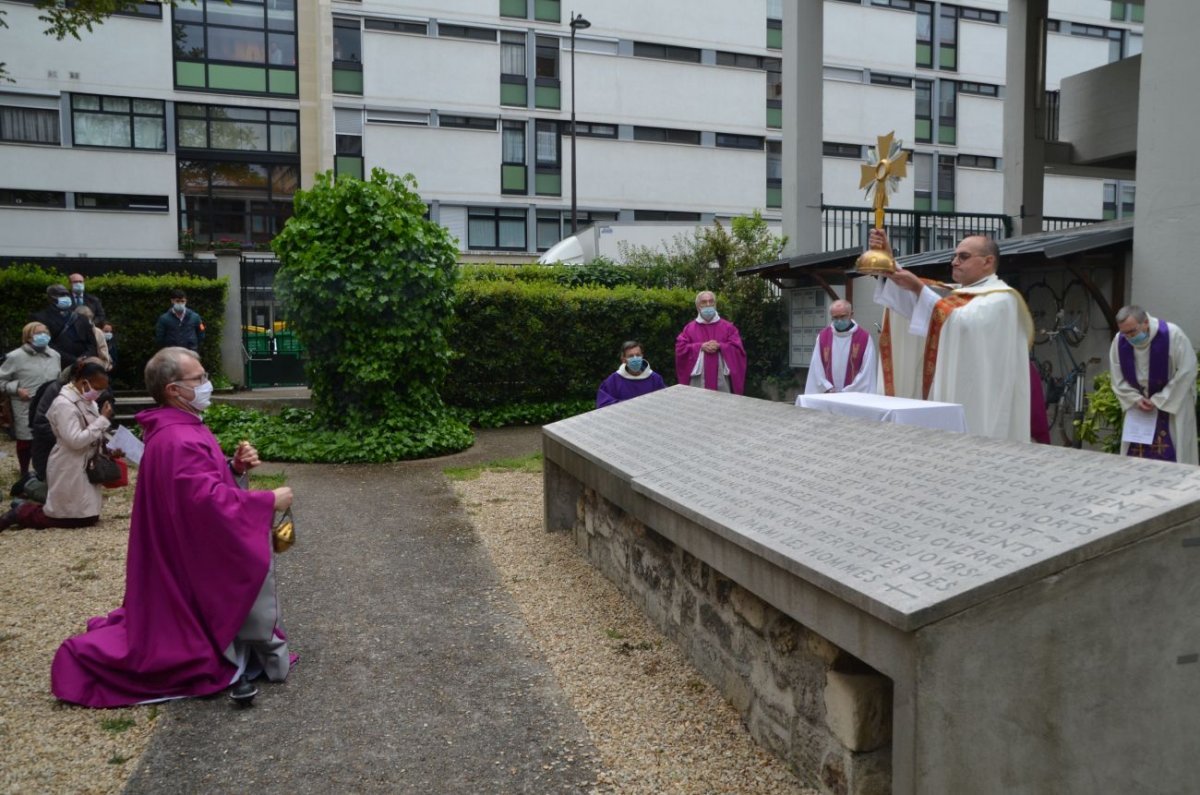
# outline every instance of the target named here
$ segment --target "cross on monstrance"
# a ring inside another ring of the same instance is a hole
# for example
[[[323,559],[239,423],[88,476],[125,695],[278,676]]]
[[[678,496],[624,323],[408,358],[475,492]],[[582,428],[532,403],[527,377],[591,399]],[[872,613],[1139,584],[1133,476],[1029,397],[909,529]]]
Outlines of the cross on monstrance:
[[[874,194],[874,229],[883,229],[884,209],[888,203],[888,195],[898,188],[899,180],[907,175],[906,168],[908,153],[902,149],[902,141],[894,138],[894,131],[877,138],[877,148],[869,148],[867,161],[861,168],[860,188],[866,189],[867,198]],[[890,273],[896,270],[895,261],[884,250],[870,249],[862,254],[856,262],[855,271],[864,274],[875,274]]]

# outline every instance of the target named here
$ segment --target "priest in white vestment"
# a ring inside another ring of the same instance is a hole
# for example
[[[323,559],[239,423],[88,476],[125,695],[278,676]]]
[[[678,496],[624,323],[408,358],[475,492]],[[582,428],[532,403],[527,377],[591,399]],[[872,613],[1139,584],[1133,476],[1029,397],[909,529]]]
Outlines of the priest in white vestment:
[[[1110,373],[1114,392],[1125,414],[1133,412],[1155,412],[1155,440],[1145,444],[1122,441],[1121,454],[1125,455],[1192,464],[1200,463],[1197,439],[1196,410],[1196,389],[1197,359],[1192,343],[1177,325],[1151,316],[1139,306],[1130,305],[1120,309],[1115,316],[1119,331],[1110,345]]]
[[[965,410],[967,433],[1029,443],[1031,422],[1029,351],[1034,333],[1032,319],[1021,295],[995,275],[1000,256],[995,242],[985,236],[971,236],[958,243],[952,263],[953,284],[927,283],[903,268],[880,279],[876,284],[875,301],[886,308],[879,344],[880,382],[885,395],[962,404]],[[871,247],[892,250],[882,230],[871,230]]]
[[[831,324],[819,333],[809,367],[804,395],[847,392],[876,393],[877,369],[875,346],[870,334],[853,320],[853,308],[849,301],[838,299],[830,305]]]

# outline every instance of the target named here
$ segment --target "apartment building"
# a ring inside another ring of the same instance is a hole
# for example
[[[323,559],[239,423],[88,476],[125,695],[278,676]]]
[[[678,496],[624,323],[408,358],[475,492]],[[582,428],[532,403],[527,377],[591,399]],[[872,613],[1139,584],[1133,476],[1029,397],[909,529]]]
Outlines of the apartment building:
[[[781,216],[785,93],[783,15],[790,0],[665,0],[653,3],[613,0],[573,8],[557,0],[318,0],[201,0],[172,9],[146,2],[73,41],[43,37],[35,8],[27,2],[0,0],[8,22],[0,41],[14,83],[0,84],[0,256],[171,258],[194,242],[263,248],[289,216],[292,195],[322,169],[361,176],[374,167],[415,175],[432,217],[453,231],[466,258],[529,260],[570,232],[573,200],[579,226],[600,220],[707,222],[759,210],[773,220]],[[976,0],[970,5],[910,0],[824,0],[823,204],[864,206],[857,168],[874,137],[893,128],[912,151],[912,171],[891,206],[934,212],[1001,213],[1006,2]],[[1141,6],[1105,0],[1052,0],[1047,65],[1048,108],[1060,78],[1140,52]],[[1045,215],[1100,219],[1132,212],[1133,183],[1049,174],[1045,191]]]

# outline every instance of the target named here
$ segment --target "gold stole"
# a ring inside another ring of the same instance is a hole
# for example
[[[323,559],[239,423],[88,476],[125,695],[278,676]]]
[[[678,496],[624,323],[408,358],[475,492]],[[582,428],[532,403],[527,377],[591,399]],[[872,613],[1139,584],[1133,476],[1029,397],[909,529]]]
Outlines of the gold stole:
[[[922,398],[928,400],[928,398],[935,372],[941,332],[946,321],[954,310],[966,305],[976,295],[964,293],[952,293],[937,302],[932,312],[930,326],[925,345],[923,361],[923,367]]]

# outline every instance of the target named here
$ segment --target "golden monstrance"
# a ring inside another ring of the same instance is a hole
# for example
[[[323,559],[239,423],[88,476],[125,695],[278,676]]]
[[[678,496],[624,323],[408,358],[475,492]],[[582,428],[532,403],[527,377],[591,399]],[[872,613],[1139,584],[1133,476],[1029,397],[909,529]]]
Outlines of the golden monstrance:
[[[906,176],[907,152],[902,149],[902,141],[895,139],[893,131],[877,139],[877,147],[868,149],[867,162],[861,166],[860,188],[866,189],[866,196],[871,197],[873,191],[874,219],[874,228],[883,230],[884,210],[888,203],[888,194],[896,190],[900,179]],[[855,271],[864,274],[878,274],[895,272],[896,268],[895,260],[883,250],[871,249],[864,252],[856,262]]]

